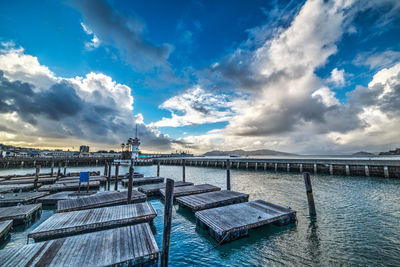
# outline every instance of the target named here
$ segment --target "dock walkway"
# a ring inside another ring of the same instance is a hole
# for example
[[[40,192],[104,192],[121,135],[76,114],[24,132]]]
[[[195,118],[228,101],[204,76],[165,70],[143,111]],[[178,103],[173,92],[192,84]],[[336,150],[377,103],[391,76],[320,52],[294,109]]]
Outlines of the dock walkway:
[[[213,238],[220,242],[228,242],[239,238],[248,235],[248,230],[254,228],[262,226],[271,223],[275,223],[279,225],[284,225],[295,221],[296,211],[274,204],[261,200],[254,201],[242,203],[199,211],[195,213],[197,224],[208,231]]]
[[[148,223],[146,223],[136,225],[107,230],[54,240],[25,245],[8,249],[0,250],[0,266],[6,267],[23,266],[72,266],[76,267],[87,266],[157,266],[159,255],[159,250]]]
[[[34,189],[34,185],[32,184],[21,184],[5,185],[1,185],[0,183],[0,193],[13,192],[24,191],[28,191]],[[37,185],[40,186],[40,184]]]
[[[81,191],[80,195],[77,191],[63,191],[61,192],[60,192],[45,196],[38,199],[37,198],[37,202],[41,203],[44,205],[57,205],[57,202],[61,200],[67,199],[71,199],[87,197],[92,196],[101,192],[93,191],[89,191],[88,193],[85,191]],[[102,193],[109,192],[107,191],[103,191]]]
[[[11,220],[7,220],[5,221],[0,221],[0,244],[7,239],[9,231],[11,230],[13,223],[13,221]]]
[[[79,186],[79,183],[77,182],[73,182],[71,183],[59,183],[48,185],[44,185],[39,188],[38,191],[45,191],[54,192],[65,191],[78,190]],[[89,184],[89,188],[92,189],[99,189],[100,185],[100,182],[98,181],[90,181]],[[87,183],[81,183],[81,190],[85,190],[87,187]]]
[[[41,214],[41,210],[42,206],[41,204],[32,204],[28,205],[0,208],[0,221],[11,220],[13,220],[13,225],[16,225],[30,223],[35,218]]]
[[[14,178],[0,182],[0,185],[6,185],[23,184],[33,184],[35,180],[35,178],[23,178],[15,179]],[[48,178],[38,178],[38,183],[45,184],[51,184],[55,182],[58,179],[54,177],[50,177]]]
[[[166,187],[166,183],[156,183],[158,184],[153,184],[143,185],[139,187],[138,186],[138,191],[139,191],[147,195],[147,196],[151,196],[160,195],[160,189],[164,189]],[[177,181],[174,183],[174,187],[188,186],[192,186],[194,184],[190,182]]]
[[[0,207],[16,206],[18,203],[25,204],[30,204],[35,202],[37,198],[43,197],[49,195],[49,192],[44,191],[46,192],[31,192],[11,193],[4,193],[0,194]]]
[[[107,194],[95,194],[97,195],[87,197],[63,200],[58,201],[57,206],[57,213],[66,212],[80,210],[90,209],[109,206],[120,204],[127,203],[128,192],[112,192],[112,191]],[[137,203],[146,201],[146,195],[136,190],[132,190],[132,194],[131,199],[132,203]]]
[[[173,194],[174,198],[182,196],[197,194],[215,191],[219,191],[222,189],[221,188],[208,184],[199,184],[201,185],[188,186],[178,187],[174,188],[174,190]],[[165,197],[165,189],[160,189],[160,192],[163,198]]]
[[[233,191],[225,190],[220,191],[198,194],[179,197],[176,199],[180,206],[186,207],[190,208],[193,212],[201,210],[223,206],[240,203],[248,201],[249,195],[242,193]]]
[[[84,210],[67,212],[63,213],[55,213],[31,232],[27,236],[36,240],[47,240],[74,235],[111,228],[118,227],[152,221],[157,215],[152,205],[147,202],[134,204],[123,205]]]
[[[141,178],[133,178],[133,185],[140,185],[154,183],[159,183],[163,182],[165,178],[161,177],[143,177]],[[129,182],[129,179],[122,179],[121,182],[123,186],[128,186]]]

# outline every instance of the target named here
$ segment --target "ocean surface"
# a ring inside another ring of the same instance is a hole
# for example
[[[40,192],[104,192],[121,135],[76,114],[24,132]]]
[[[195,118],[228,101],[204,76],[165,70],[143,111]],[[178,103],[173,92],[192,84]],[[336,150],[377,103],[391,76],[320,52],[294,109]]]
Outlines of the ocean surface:
[[[316,218],[309,218],[304,182],[301,174],[295,173],[238,170],[231,169],[231,186],[233,190],[250,194],[250,200],[262,199],[285,206],[289,206],[297,212],[297,223],[282,227],[271,225],[251,231],[248,237],[227,244],[219,245],[203,230],[196,227],[194,215],[189,211],[174,205],[169,260],[170,266],[333,266],[341,265],[358,266],[400,266],[400,180],[369,177],[350,177],[319,175],[311,175],[317,214]],[[186,166],[186,180],[196,184],[209,183],[226,189],[226,171],[222,169]],[[20,227],[13,230],[11,239],[2,248],[14,247],[26,244],[28,232],[53,214],[54,210],[43,210],[40,220],[27,228]],[[161,251],[163,219],[163,204],[155,197],[150,199],[158,215],[155,219],[155,238]],[[179,166],[161,166],[161,176],[180,180],[182,171]],[[156,166],[138,166],[135,170],[147,176],[156,176]],[[13,169],[9,170],[0,170],[0,176],[12,173],[33,173],[34,169]],[[99,170],[103,173],[104,167],[70,167],[67,171]],[[120,173],[128,172],[128,167],[124,166]],[[41,172],[50,172],[45,167]]]

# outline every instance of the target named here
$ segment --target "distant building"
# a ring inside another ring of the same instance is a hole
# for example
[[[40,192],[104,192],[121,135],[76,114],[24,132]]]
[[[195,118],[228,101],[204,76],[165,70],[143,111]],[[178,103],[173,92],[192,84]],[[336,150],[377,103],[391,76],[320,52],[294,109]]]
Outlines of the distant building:
[[[83,145],[81,145],[80,148],[80,153],[86,153],[84,152],[88,153],[89,151],[89,146]]]

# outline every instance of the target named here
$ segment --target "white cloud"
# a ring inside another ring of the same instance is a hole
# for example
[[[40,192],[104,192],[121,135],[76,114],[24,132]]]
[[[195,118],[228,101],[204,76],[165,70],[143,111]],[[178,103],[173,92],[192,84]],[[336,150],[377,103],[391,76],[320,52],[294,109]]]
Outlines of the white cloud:
[[[387,50],[386,51],[380,52],[373,51],[369,52],[365,52],[358,54],[354,60],[353,61],[354,64],[360,66],[369,66],[370,69],[380,68],[385,67],[389,67],[393,66],[396,62],[400,60],[400,51]]]
[[[330,82],[334,84],[334,85],[340,87],[345,85],[345,77],[344,79],[345,74],[344,69],[340,70],[336,68],[334,68],[331,73],[331,75],[327,82]]]
[[[100,41],[98,37],[93,32],[89,27],[82,22],[81,21],[81,25],[85,33],[91,36],[92,36],[92,38],[90,42],[85,42],[85,47],[89,50],[96,48],[98,48],[100,44]]]

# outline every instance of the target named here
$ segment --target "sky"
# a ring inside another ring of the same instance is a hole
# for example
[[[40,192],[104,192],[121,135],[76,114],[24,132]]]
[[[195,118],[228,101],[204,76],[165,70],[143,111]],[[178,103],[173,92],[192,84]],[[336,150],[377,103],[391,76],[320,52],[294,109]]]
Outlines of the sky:
[[[276,1],[241,0],[227,1],[132,1],[100,0],[55,1],[1,0],[0,6],[0,143],[26,147],[77,149],[81,144],[90,145],[91,150],[117,149],[130,137],[134,137],[136,124],[143,152],[170,152],[180,150],[198,154],[213,150],[247,150],[268,149],[300,154],[345,154],[360,151],[378,152],[400,147],[400,0]]]

